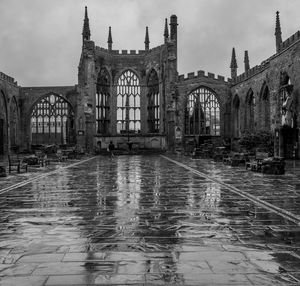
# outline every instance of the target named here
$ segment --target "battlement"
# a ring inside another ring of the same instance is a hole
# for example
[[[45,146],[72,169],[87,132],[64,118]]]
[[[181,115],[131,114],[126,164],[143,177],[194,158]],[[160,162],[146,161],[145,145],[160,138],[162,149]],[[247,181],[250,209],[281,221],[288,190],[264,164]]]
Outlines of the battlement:
[[[17,82],[14,80],[15,79],[1,72],[0,73],[0,79],[2,79],[15,85],[17,85]]]
[[[285,49],[289,47],[293,44],[299,40],[300,40],[300,31],[297,31],[297,32],[288,38],[288,39],[281,43],[279,52],[280,52]]]
[[[183,81],[197,78],[204,77],[220,81],[225,82],[225,77],[223,76],[217,75],[217,76],[213,73],[207,72],[207,74],[204,73],[206,72],[202,70],[198,70],[196,74],[193,72],[191,72],[186,75],[183,74],[178,76],[179,81]],[[230,80],[231,79],[228,79],[228,83]]]
[[[232,80],[233,85],[234,84],[237,84],[252,77],[253,76],[263,71],[268,68],[269,68],[270,64],[270,62],[271,58],[268,59],[264,61],[259,65],[257,65],[245,72],[237,76],[237,78]]]
[[[164,44],[153,48],[148,51],[144,50],[113,50],[109,51],[108,49],[102,47],[96,46],[96,51],[98,51],[113,55],[143,55],[148,54],[154,51],[159,50],[164,46]]]

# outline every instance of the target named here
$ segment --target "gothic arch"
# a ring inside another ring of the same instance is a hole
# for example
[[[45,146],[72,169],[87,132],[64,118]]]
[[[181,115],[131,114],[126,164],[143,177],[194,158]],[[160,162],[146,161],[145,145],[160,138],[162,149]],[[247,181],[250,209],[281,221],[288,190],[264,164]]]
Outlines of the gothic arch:
[[[252,89],[250,88],[247,93],[245,100],[245,114],[244,119],[245,117],[244,128],[245,130],[252,131],[254,130],[254,94]]]
[[[150,133],[159,133],[160,121],[160,102],[159,83],[159,79],[158,74],[154,68],[152,68],[149,73],[147,77],[147,87],[148,109],[148,129]]]
[[[71,109],[74,113],[74,109],[73,105],[66,97],[59,94],[55,92],[49,92],[37,98],[33,103],[30,108],[29,113],[29,119],[31,115],[31,114],[33,110],[33,109],[38,102],[47,97],[50,95],[53,95],[61,98],[68,103],[71,108]]]
[[[269,130],[270,130],[270,95],[268,85],[264,82],[261,89],[259,97],[259,115],[261,127],[261,129],[266,131]]]
[[[136,75],[137,79],[138,78],[140,84],[142,80],[142,78],[141,73],[136,70],[132,68],[125,68],[123,69],[122,69],[117,72],[116,73],[113,79],[113,83],[116,87],[118,84],[118,82],[120,78],[125,72],[129,71]]]
[[[211,89],[205,86],[200,86],[187,95],[187,99],[185,115],[185,135],[211,135],[216,136],[220,135],[220,104],[215,92]]]
[[[232,102],[233,110],[233,131],[232,133],[235,138],[238,138],[240,134],[240,116],[239,118],[240,110],[240,100],[238,94],[235,94],[235,95]]]
[[[17,101],[15,97],[16,96],[13,96],[10,102],[9,123],[10,121],[10,146],[17,146],[18,144],[19,123],[19,111]]]
[[[96,103],[96,132],[99,134],[108,134],[109,132],[109,122],[110,98],[110,94],[111,78],[109,73],[108,70],[104,67],[105,68],[101,68],[98,74],[97,80],[96,91],[96,99],[95,97]]]
[[[130,69],[126,69],[119,77],[117,83],[117,133],[122,134],[136,133],[140,133],[141,129],[140,102],[141,88],[140,84],[140,80],[137,74]]]
[[[2,155],[7,151],[8,141],[8,119],[7,104],[7,100],[4,92],[1,89],[0,94],[0,155]]]
[[[74,129],[75,131],[74,120],[74,110],[72,104],[66,99],[62,96],[55,93],[48,93],[35,101],[31,108],[30,117],[30,126],[31,142],[33,145],[40,144],[52,144],[63,145],[75,142],[74,141],[75,139]]]

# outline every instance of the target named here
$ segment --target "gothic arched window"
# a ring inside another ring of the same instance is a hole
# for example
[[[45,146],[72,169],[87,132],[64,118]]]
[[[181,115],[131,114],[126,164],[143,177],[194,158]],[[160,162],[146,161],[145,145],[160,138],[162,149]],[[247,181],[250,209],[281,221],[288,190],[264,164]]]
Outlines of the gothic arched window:
[[[220,106],[218,101],[214,93],[210,90],[204,87],[200,87],[188,95],[186,114],[185,125],[185,133],[188,135],[220,135]]]
[[[250,130],[248,131],[253,131],[254,127],[254,95],[252,89],[250,89],[247,94],[245,102],[245,129]]]
[[[7,143],[8,126],[7,121],[7,110],[6,99],[4,94],[1,90],[0,93],[0,155],[3,155],[5,151]]]
[[[151,70],[149,77],[147,87],[148,85],[148,128],[150,133],[159,133],[160,119],[160,102],[159,85],[159,81],[158,76],[155,70]]]
[[[10,142],[11,146],[17,145],[18,124],[18,114],[17,103],[15,98],[13,98],[10,107]]]
[[[117,91],[117,133],[139,133],[141,129],[140,110],[140,89],[139,80],[137,76],[133,71],[127,70],[120,76],[118,80]]]
[[[260,111],[261,123],[261,128],[264,130],[269,130],[270,128],[270,99],[268,86],[264,83],[264,84],[261,91],[260,98],[259,107]]]
[[[236,94],[233,100],[233,136],[236,138],[240,137],[239,136],[240,125],[239,118],[239,113],[240,103],[239,96]]]
[[[74,114],[71,106],[65,99],[60,96],[54,94],[50,94],[38,101],[34,106],[31,115],[31,124],[32,144],[55,144],[62,145],[70,143],[73,130],[73,116]]]
[[[96,132],[101,134],[105,134],[109,133],[109,108],[110,86],[110,78],[108,73],[105,69],[101,69],[98,75],[97,83],[96,98]]]

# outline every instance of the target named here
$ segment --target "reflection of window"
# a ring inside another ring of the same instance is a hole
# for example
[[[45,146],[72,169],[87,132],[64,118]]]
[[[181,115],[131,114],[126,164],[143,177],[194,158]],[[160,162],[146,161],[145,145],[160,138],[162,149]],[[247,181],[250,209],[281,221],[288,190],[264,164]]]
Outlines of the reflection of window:
[[[101,69],[98,76],[97,83],[96,104],[96,132],[104,134],[109,132],[108,128],[109,124],[109,95],[110,83],[110,79],[109,75],[105,69]]]
[[[153,69],[150,73],[148,83],[148,124],[149,132],[152,133],[158,133],[159,131],[160,117],[159,107],[160,103],[159,84],[159,80],[157,74]]]
[[[193,135],[220,135],[220,107],[217,99],[214,93],[207,88],[201,87],[189,94],[187,104],[185,124],[185,130],[186,134]]]
[[[117,90],[117,133],[136,132],[140,132],[141,127],[140,112],[140,91],[139,80],[135,73],[128,70],[123,73],[120,77],[118,81]]]
[[[41,99],[34,107],[32,111],[31,118],[31,126],[32,140],[34,144],[52,143],[67,144],[67,134],[70,130],[71,125],[67,126],[68,120],[72,114],[68,102],[61,97],[56,95],[51,94]]]

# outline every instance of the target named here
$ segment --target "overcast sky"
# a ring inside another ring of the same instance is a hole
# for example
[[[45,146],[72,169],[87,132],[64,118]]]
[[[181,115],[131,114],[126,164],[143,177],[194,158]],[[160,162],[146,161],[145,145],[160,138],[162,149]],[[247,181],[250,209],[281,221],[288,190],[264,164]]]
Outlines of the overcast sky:
[[[178,70],[179,74],[202,70],[229,77],[231,73],[229,69],[232,47],[236,48],[237,59],[240,73],[244,71],[243,63],[244,51],[248,49],[251,68],[275,53],[275,40],[274,36],[276,11],[280,10],[280,15],[283,41],[300,29],[300,0],[294,0],[0,0],[0,71],[12,76],[23,86],[73,85],[77,83],[77,69],[81,52],[84,6],[87,5],[90,20],[91,38],[97,46],[107,47],[108,26],[112,26],[113,49],[144,49],[145,27],[149,26],[150,48],[163,43],[164,19],[176,14],[178,18]]]

